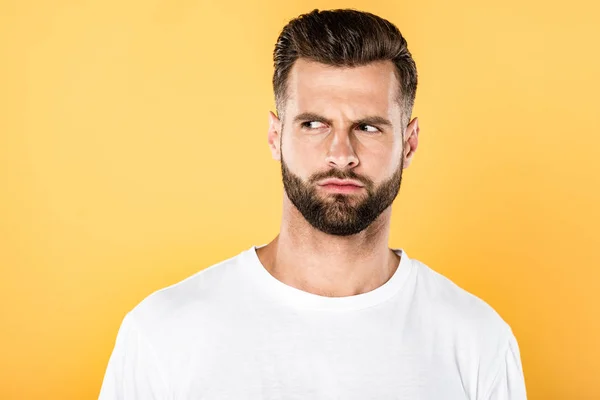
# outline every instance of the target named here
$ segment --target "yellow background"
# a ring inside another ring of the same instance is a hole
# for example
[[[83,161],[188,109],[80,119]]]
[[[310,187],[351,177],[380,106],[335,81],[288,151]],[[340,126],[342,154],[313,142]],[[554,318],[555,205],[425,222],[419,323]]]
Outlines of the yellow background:
[[[405,172],[402,189],[395,204],[390,245],[401,248],[491,304],[513,328],[519,342],[530,399],[600,399],[600,217],[599,43],[598,4],[591,1],[560,2],[507,0],[501,2],[428,0],[410,1],[194,1],[190,0],[98,1],[11,1],[0,2],[0,399],[96,399],[122,316],[148,294],[254,245],[269,242],[278,232],[282,193],[279,164],[271,159],[266,140],[268,110],[273,110],[271,83],[273,46],[281,28],[292,17],[315,8],[355,7],[385,16],[401,29],[418,64],[420,81],[414,115],[420,117],[420,144],[413,163]]]

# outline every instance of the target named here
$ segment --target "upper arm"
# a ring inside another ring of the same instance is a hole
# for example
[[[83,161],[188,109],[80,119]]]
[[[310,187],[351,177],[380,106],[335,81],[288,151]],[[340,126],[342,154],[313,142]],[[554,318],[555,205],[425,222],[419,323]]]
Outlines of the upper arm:
[[[167,383],[159,362],[152,346],[143,335],[130,312],[124,318],[119,329],[103,380],[98,400],[119,400],[164,399],[168,398]]]
[[[497,363],[497,367],[485,396],[482,397],[481,400],[527,400],[525,383],[519,347],[516,338],[511,332],[504,350],[501,353]]]

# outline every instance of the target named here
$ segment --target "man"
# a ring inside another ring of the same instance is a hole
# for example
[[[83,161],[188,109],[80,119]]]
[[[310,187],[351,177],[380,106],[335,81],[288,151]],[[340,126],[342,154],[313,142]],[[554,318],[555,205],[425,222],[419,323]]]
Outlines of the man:
[[[410,118],[417,85],[417,68],[397,27],[372,14],[352,10],[314,11],[292,20],[281,32],[274,51],[275,71],[273,81],[278,117],[271,112],[268,141],[273,157],[281,162],[284,191],[282,224],[279,235],[266,245],[254,246],[180,282],[151,294],[124,317],[103,382],[99,399],[351,399],[527,399],[517,340],[509,326],[489,305],[399,249],[387,248],[392,203],[399,191],[403,169],[408,167],[418,146],[419,120]]]

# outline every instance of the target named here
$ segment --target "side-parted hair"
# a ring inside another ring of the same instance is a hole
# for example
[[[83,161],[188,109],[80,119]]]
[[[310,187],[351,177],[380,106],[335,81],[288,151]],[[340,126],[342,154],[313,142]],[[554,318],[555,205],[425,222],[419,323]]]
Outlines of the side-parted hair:
[[[280,34],[273,53],[274,65],[273,86],[277,111],[281,117],[287,97],[287,79],[294,62],[300,57],[332,66],[347,67],[361,66],[376,61],[392,61],[396,68],[396,76],[400,84],[398,100],[403,110],[403,119],[407,124],[412,112],[417,86],[417,72],[416,65],[407,47],[407,43],[397,27],[388,21],[373,14],[352,9],[320,10],[316,9],[309,13],[303,14],[289,21]]]

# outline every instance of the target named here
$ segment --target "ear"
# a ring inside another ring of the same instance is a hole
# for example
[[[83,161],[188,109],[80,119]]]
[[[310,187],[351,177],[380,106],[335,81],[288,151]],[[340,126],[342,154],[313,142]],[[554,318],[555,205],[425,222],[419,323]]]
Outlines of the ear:
[[[269,111],[269,118],[268,141],[269,147],[271,151],[273,159],[280,161],[280,141],[281,127],[281,123],[279,119],[273,112]]]
[[[402,168],[407,168],[410,164],[416,150],[418,146],[418,135],[420,130],[418,120],[417,118],[414,118],[407,126],[404,137],[404,150],[403,154],[404,160],[404,167]]]

